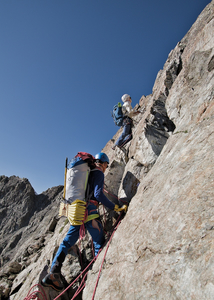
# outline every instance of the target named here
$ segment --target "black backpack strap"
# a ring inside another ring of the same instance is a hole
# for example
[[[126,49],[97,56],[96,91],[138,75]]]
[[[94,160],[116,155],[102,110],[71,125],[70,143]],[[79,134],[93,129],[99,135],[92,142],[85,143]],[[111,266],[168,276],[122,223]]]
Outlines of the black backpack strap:
[[[126,118],[125,116],[123,121],[124,125],[129,125],[129,123],[132,127],[133,121],[130,117],[126,116]]]
[[[85,194],[85,200],[87,204],[88,202],[92,196],[93,195],[93,191],[90,193],[89,194],[90,186],[88,182],[87,185],[87,186]],[[90,173],[97,170],[101,172],[103,171],[99,168],[97,167],[95,167],[95,168],[90,170]]]

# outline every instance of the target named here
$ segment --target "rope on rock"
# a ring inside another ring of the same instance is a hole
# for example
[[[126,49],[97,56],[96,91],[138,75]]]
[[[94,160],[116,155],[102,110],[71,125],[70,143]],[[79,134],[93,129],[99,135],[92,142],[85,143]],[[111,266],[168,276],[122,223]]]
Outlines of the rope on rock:
[[[86,274],[84,275],[79,287],[71,300],[74,300],[83,289],[85,286],[85,279],[88,273],[85,273],[88,268],[89,268],[92,263],[96,260],[102,249],[101,248],[97,255],[82,272],[64,291],[55,298],[52,300],[56,300],[68,290],[84,273]],[[101,266],[99,272],[95,287],[93,294],[92,299],[93,300],[95,295],[102,268],[110,243],[113,237],[114,233],[118,227],[121,221],[120,219],[123,213],[124,212],[121,212],[116,222],[116,224],[113,231],[111,236],[107,244],[106,251],[105,251]]]
[[[108,242],[105,253],[104,254],[104,255],[100,268],[97,279],[95,286],[95,288],[92,296],[92,300],[94,300],[95,295],[98,283],[100,276],[100,275],[104,262],[109,246],[115,232],[121,221],[122,220],[120,220],[117,225],[114,229],[114,230]],[[122,213],[123,212],[121,212],[120,217]]]
[[[52,300],[57,300],[82,276],[83,276],[82,280],[77,290],[71,300],[75,299],[85,286],[85,279],[88,273],[87,269],[91,266],[91,265],[97,258],[99,254],[103,248],[101,249],[100,249],[96,257],[93,258],[93,259],[88,265],[72,283],[55,298]],[[40,284],[35,284],[29,291],[27,295],[23,300],[35,300],[33,299],[40,300],[47,300],[47,297],[43,288]],[[123,213],[124,212],[121,212],[114,226],[114,228],[108,242],[100,268],[95,286],[94,292],[93,293],[92,300],[94,300],[94,298],[96,291],[101,272],[104,262],[111,241],[115,232],[119,225],[121,221],[120,219]],[[42,291],[36,290],[32,292],[31,291],[35,286],[39,286]],[[42,296],[42,298],[38,298],[41,296]],[[38,296],[39,293],[39,297]]]
[[[40,284],[35,284],[29,291],[27,295],[24,299],[25,300],[34,300],[32,299],[41,300],[47,300],[47,297],[43,288]],[[35,287],[38,286],[42,291],[42,292],[39,290],[32,291],[33,288]],[[41,295],[42,297],[41,299],[40,297]],[[39,297],[38,296],[39,293]]]
[[[96,259],[99,254],[99,252],[95,258],[94,256],[94,258],[82,272],[68,287],[64,290],[55,298],[52,300],[56,300],[61,296],[75,283],[85,272]],[[74,296],[76,297],[79,293],[80,291],[78,293],[76,292],[75,294],[72,299],[74,299]],[[84,275],[83,279],[85,279],[86,276],[88,272]]]

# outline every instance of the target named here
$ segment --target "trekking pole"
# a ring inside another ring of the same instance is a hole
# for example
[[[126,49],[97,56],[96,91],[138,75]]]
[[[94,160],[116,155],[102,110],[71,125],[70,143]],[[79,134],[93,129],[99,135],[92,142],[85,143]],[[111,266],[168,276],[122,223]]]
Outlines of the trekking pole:
[[[66,156],[65,167],[65,171],[64,182],[64,186],[63,199],[65,199],[66,189],[66,183],[67,171],[67,167],[68,159]]]

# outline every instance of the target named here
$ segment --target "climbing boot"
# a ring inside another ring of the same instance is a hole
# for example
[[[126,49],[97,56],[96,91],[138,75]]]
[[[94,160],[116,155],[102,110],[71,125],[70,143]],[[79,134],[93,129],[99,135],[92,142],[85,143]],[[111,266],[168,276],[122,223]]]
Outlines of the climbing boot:
[[[57,291],[62,291],[64,287],[60,277],[60,274],[58,273],[50,273],[48,274],[43,278],[41,282],[43,286],[47,287],[51,287]]]

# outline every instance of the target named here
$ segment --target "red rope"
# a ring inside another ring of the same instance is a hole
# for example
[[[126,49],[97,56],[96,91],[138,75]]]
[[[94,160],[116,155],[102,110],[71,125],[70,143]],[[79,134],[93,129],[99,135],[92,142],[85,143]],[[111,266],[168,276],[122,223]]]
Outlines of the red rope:
[[[80,293],[83,289],[85,286],[85,279],[88,273],[88,271],[84,276],[80,285],[74,295],[71,300],[75,299],[76,298],[79,293],[80,295]]]
[[[104,191],[108,194],[112,196],[118,200],[119,198],[113,194],[112,194],[106,190],[104,188]]]
[[[112,238],[114,233],[119,225],[121,221],[119,222],[120,217],[121,219],[122,213],[123,212],[121,212],[116,223],[117,224],[115,228],[114,229],[109,241],[108,240],[107,248],[105,252],[101,267],[99,272],[98,277],[94,291],[92,300],[94,299],[94,297],[98,283],[101,271],[104,261],[106,254],[110,244]],[[72,286],[84,273],[97,258],[102,249],[100,249],[98,253],[94,258],[83,271],[66,289],[60,294],[55,298],[52,300],[56,300]],[[84,276],[80,285],[84,285],[81,288],[79,287],[77,291],[75,293],[72,299],[71,300],[75,299],[80,292],[82,291],[85,286],[85,277],[87,276],[88,272],[84,275]]]
[[[70,285],[60,294],[55,298],[52,300],[54,300],[58,299],[61,295],[69,289],[79,278],[80,277],[81,277],[83,273],[84,275],[84,273],[96,259],[98,255],[101,250],[100,250],[97,255],[88,265],[83,271]]]
[[[29,300],[34,299],[41,300],[47,300],[47,297],[43,288],[40,284],[35,284],[29,291],[27,295],[28,296],[23,299],[25,300]],[[36,286],[37,286],[41,288],[42,292],[38,290],[36,291],[31,292],[31,290]],[[41,299],[40,297],[39,299],[37,294],[42,294],[40,295],[44,298]]]
[[[79,232],[80,237],[81,241],[85,235],[85,227],[84,223],[88,216],[88,210],[86,209],[85,211],[84,218],[82,222],[82,226],[81,224]]]
[[[81,226],[80,225],[79,236],[79,255],[81,267],[81,270],[83,270],[83,263],[81,253],[81,244],[82,240],[85,236],[85,225],[84,223],[88,216],[88,211],[86,208],[85,212],[83,222]]]
[[[85,272],[90,266],[97,258],[102,249],[100,249],[98,253],[88,265],[72,283],[55,298],[52,300],[56,300],[59,298],[84,274],[84,275],[79,287],[78,288],[73,297],[71,300],[75,299],[80,292],[82,291],[85,286],[85,279],[88,273],[89,272],[85,273]],[[29,291],[27,297],[24,298],[24,300],[29,300],[36,299],[37,296],[37,300],[47,300],[47,297],[44,290],[41,285],[37,284],[36,283]],[[99,272],[95,287],[93,294],[92,299],[93,300],[95,295],[96,290],[100,276],[100,275],[104,261],[105,258],[111,241],[115,232],[119,225],[121,221],[119,223],[119,220],[122,214],[122,212],[121,212],[116,223],[117,225],[115,226],[111,236],[107,244],[107,246],[102,262]],[[42,290],[42,292],[40,291],[35,291],[30,294],[30,292],[35,286],[39,286]],[[38,298],[38,296],[33,294],[35,294],[36,293],[41,294],[43,298],[43,299]]]
[[[95,288],[92,296],[92,300],[93,300],[95,295],[98,283],[100,276],[100,275],[104,262],[108,249],[110,245],[110,243],[116,230],[119,225],[121,221],[119,222],[118,222],[122,214],[123,213],[121,213],[117,221],[118,223],[116,227],[115,227],[113,232],[108,242],[105,253],[104,254],[104,255],[100,268],[97,279],[95,286]]]

